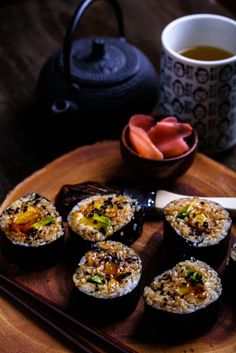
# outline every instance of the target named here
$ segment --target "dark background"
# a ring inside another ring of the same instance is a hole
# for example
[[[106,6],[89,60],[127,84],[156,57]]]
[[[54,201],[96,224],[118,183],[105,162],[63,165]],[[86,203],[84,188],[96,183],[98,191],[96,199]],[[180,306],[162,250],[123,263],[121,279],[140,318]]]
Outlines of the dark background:
[[[43,64],[54,51],[61,46],[68,23],[79,1],[71,0],[28,0],[24,1],[0,1],[0,8],[0,203],[4,198],[7,192],[28,175],[70,148],[80,146],[80,140],[79,131],[76,139],[72,141],[71,146],[63,146],[63,137],[52,136],[46,141],[45,137],[48,133],[48,126],[35,105],[35,92],[38,75]],[[236,4],[230,0],[225,1],[205,0],[200,1],[188,0],[119,0],[123,10],[127,40],[138,47],[147,55],[159,74],[160,42],[160,35],[165,25],[175,18],[192,13],[213,13],[235,18]],[[117,36],[117,28],[114,15],[109,6],[103,1],[98,1],[87,12],[81,22],[78,32],[78,38],[94,34],[112,36]],[[236,146],[218,156],[210,156],[236,171]]]

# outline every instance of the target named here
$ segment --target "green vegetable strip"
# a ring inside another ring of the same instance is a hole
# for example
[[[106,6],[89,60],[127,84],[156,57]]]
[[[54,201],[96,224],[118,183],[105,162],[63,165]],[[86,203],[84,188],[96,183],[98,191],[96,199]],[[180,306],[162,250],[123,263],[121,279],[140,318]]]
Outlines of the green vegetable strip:
[[[105,278],[101,276],[97,275],[93,275],[95,276],[90,276],[87,278],[87,282],[89,282],[95,284],[100,284],[98,285],[106,284],[107,282]]]
[[[193,210],[193,206],[192,205],[188,205],[182,209],[178,214],[177,217],[182,219],[189,215],[190,211]]]
[[[99,221],[97,222],[103,223],[103,225],[107,228],[110,224],[110,220],[109,218],[104,216],[100,216],[96,214],[94,214],[92,218],[94,220]]]
[[[190,281],[193,284],[203,284],[203,282],[202,275],[200,273],[192,271],[189,271],[187,276],[186,279]]]
[[[33,224],[33,228],[38,229],[42,226],[46,225],[50,225],[48,224],[52,223],[53,219],[54,218],[50,216],[46,216],[44,217],[39,221]]]

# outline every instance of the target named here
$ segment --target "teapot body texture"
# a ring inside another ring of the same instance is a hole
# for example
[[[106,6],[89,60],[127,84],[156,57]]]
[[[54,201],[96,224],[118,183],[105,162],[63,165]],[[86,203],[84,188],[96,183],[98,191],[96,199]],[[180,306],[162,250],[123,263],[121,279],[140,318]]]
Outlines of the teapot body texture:
[[[158,79],[154,68],[144,53],[134,46],[128,43],[124,37],[124,32],[122,14],[118,2],[114,0],[109,2],[116,14],[120,34],[117,38],[109,37],[90,37],[74,40],[74,36],[80,19],[86,8],[97,0],[84,0],[75,11],[66,33],[63,47],[56,52],[47,60],[40,73],[37,88],[38,98],[42,109],[46,112],[45,116],[63,127],[64,124],[71,124],[83,137],[85,142],[107,138],[119,138],[123,128],[132,114],[140,113],[150,114],[156,105],[158,98]]]

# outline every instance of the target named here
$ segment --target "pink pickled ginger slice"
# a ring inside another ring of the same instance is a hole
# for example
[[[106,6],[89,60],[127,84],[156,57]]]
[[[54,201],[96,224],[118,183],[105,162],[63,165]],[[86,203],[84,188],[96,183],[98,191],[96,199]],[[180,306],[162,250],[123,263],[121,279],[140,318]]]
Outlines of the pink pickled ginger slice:
[[[147,132],[155,124],[155,120],[154,118],[150,116],[144,115],[138,114],[140,115],[135,115],[130,118],[129,123],[129,128],[135,127],[140,128]]]
[[[147,133],[151,128],[155,122],[155,121],[152,117],[143,115],[134,115],[129,121],[129,139],[131,143],[134,150],[142,156],[146,158],[151,159],[161,160],[164,158],[162,153],[152,142],[150,138]]]
[[[153,125],[147,133],[150,139],[153,143],[163,154],[165,158],[172,158],[183,154],[189,150],[189,146],[184,140],[184,138],[190,135],[192,131],[192,127],[186,123],[179,123],[175,117],[168,117],[163,119],[154,126]]]

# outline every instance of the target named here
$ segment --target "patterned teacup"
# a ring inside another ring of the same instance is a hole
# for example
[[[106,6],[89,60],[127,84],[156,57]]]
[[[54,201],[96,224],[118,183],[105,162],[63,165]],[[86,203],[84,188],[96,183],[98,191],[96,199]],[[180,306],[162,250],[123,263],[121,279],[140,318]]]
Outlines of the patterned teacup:
[[[222,151],[232,146],[236,143],[236,21],[222,16],[207,14],[196,14],[182,17],[172,22],[163,30],[161,39],[162,43],[161,74],[160,110],[162,114],[170,114],[177,115],[180,120],[188,122],[195,128],[199,136],[199,144],[200,150],[210,154]],[[228,57],[224,59],[204,60],[195,59],[184,56],[179,53],[188,48],[198,47],[197,46],[221,48],[230,53]]]

